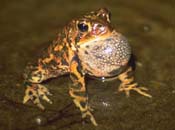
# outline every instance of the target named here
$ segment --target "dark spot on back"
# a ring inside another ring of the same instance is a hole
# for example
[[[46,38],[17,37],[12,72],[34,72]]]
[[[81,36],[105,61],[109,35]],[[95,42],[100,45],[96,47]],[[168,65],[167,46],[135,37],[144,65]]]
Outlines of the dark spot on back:
[[[84,46],[87,48],[89,48],[89,45]]]
[[[67,40],[69,44],[73,42],[72,41],[69,37]]]
[[[61,61],[63,65],[67,65],[68,66],[69,65],[67,61],[64,59],[61,60]]]
[[[30,90],[28,94],[30,95],[33,95],[33,92],[31,91]]]
[[[86,51],[83,53],[88,54],[88,52]]]

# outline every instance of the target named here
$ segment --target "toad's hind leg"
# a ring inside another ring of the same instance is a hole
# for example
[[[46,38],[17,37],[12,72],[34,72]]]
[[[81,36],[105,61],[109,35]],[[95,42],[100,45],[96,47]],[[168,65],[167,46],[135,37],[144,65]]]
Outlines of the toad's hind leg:
[[[96,126],[97,126],[96,120],[95,119],[91,112],[92,109],[90,107],[88,103],[88,97],[85,85],[85,80],[84,76],[78,68],[79,66],[77,62],[75,61],[73,61],[71,65],[71,80],[73,81],[73,85],[70,88],[69,93],[70,95],[73,99],[73,101],[75,104],[80,110],[82,114],[82,118],[87,118],[85,117],[89,116],[92,123]]]
[[[144,91],[147,91],[148,89],[144,87],[139,87],[138,83],[134,81],[134,78],[132,74],[132,67],[129,67],[125,72],[121,73],[118,77],[121,82],[120,86],[119,87],[119,91],[125,91],[126,95],[129,96],[130,92],[130,90],[133,90],[144,96],[151,98],[152,96]]]

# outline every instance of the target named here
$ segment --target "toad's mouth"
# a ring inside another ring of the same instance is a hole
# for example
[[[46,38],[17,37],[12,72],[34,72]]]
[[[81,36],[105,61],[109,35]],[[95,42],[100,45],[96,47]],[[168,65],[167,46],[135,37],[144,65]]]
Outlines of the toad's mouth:
[[[131,52],[130,46],[129,45],[125,37],[118,33],[117,34],[114,30],[110,35],[103,37],[97,37],[97,38],[84,43],[79,46],[78,51],[78,56],[85,70],[87,70],[88,74],[93,75],[99,77],[103,76],[106,77],[112,76],[118,74],[118,70],[126,66],[130,58]]]

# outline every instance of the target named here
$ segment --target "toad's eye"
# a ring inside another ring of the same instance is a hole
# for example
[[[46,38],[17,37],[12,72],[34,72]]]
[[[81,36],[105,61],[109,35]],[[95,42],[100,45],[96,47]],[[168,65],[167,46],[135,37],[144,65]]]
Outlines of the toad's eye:
[[[84,23],[79,23],[78,25],[78,29],[82,32],[84,32],[88,31],[88,25]]]

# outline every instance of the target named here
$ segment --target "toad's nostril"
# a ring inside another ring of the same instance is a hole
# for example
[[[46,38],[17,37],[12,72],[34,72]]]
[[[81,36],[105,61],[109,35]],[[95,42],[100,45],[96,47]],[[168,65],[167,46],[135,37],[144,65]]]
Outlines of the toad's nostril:
[[[99,24],[95,23],[93,26],[92,31],[92,35],[99,35],[103,34],[107,32],[107,28],[101,24]]]
[[[98,24],[97,27],[100,28],[104,26],[102,24]]]

